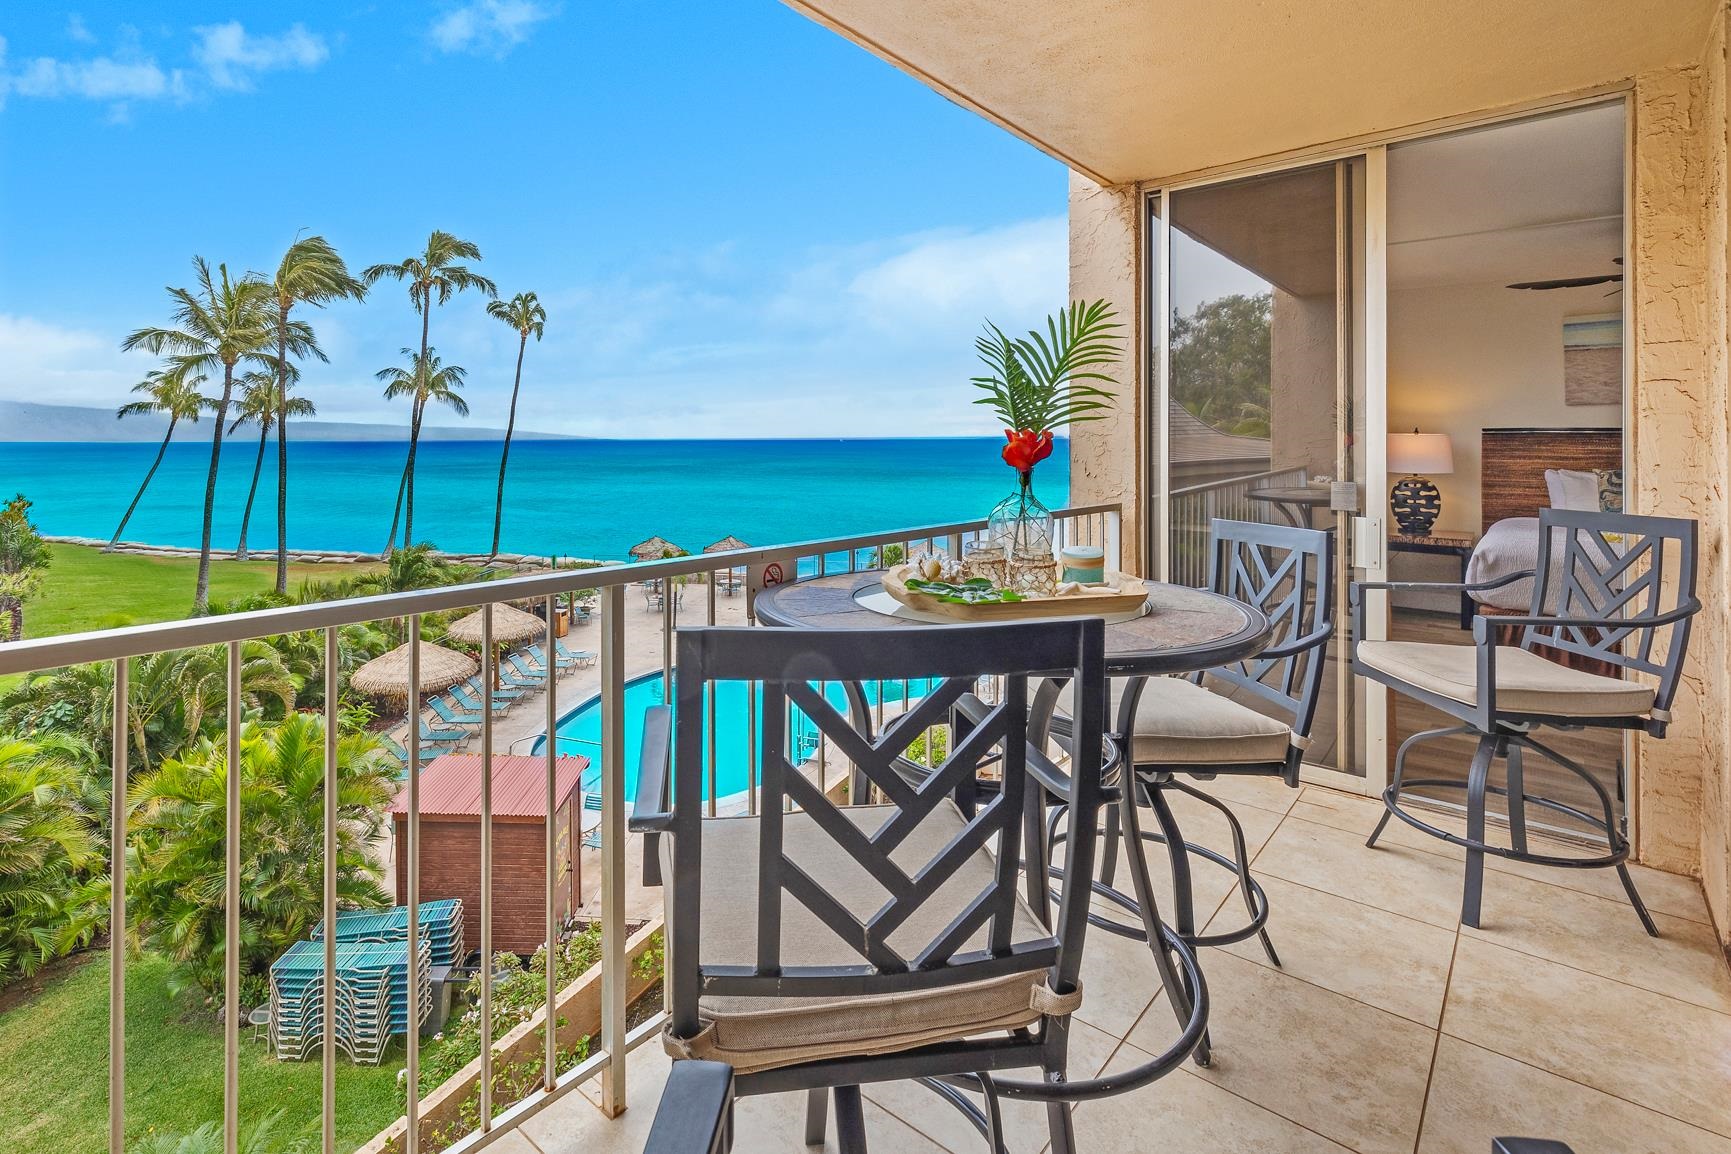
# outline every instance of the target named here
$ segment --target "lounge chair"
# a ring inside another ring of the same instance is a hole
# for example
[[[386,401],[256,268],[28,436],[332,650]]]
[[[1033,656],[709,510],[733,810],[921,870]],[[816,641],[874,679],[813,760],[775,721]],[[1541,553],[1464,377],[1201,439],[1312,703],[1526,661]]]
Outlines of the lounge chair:
[[[519,677],[539,681],[545,679],[547,671],[545,662],[537,648],[532,655],[526,651],[508,655],[503,663],[506,673],[515,672]],[[563,672],[570,668],[569,663],[559,660],[559,671]]]
[[[526,676],[507,664],[502,663],[499,670],[499,676],[505,685],[525,691],[543,689],[546,684],[546,675],[540,671],[535,671],[532,675]]]
[[[593,665],[597,659],[595,652],[586,650],[570,651],[564,646],[562,641],[555,639],[554,643],[556,651],[560,659],[585,667]]]
[[[440,720],[452,725],[480,725],[484,718],[477,708],[461,709],[455,708],[453,703],[442,696],[432,696],[426,702]]]
[[[482,706],[483,697],[481,688],[476,678],[472,678],[451,688],[450,693],[459,704],[471,710],[479,710]],[[522,690],[505,687],[495,687],[491,693],[492,707],[495,713],[502,713],[524,695]]]
[[[539,645],[529,645],[522,653],[544,670],[548,664],[546,653]],[[554,660],[560,670],[568,670],[575,667],[578,663],[577,659],[564,652],[561,644],[556,652]]]
[[[465,729],[435,728],[421,718],[419,735],[421,743],[441,744],[456,743],[468,740],[473,734],[471,730]]]
[[[408,761],[408,750],[394,738],[388,734],[380,733],[377,738],[385,751],[405,767]]]

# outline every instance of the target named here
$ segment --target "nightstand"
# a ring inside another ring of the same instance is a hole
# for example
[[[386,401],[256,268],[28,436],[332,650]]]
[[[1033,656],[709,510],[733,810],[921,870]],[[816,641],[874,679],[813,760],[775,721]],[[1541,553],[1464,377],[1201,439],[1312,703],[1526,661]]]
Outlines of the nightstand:
[[[1478,534],[1448,530],[1434,530],[1425,536],[1389,535],[1387,544],[1390,551],[1438,555],[1451,555],[1459,558],[1460,580],[1465,583],[1469,561],[1478,541]],[[1471,629],[1476,605],[1464,590],[1460,596],[1460,626],[1463,630]]]

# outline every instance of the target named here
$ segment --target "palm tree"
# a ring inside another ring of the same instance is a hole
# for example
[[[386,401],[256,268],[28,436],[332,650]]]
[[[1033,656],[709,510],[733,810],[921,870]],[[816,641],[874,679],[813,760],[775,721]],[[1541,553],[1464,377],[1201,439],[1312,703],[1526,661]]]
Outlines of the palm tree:
[[[520,342],[507,426],[502,451],[496,500],[495,517],[490,554],[496,556],[499,551],[502,517],[502,506],[508,459],[513,431],[521,380],[521,373],[527,341],[532,334],[538,342],[542,339],[546,313],[534,292],[518,293],[510,301],[492,300],[487,307],[488,314],[511,327],[519,336]]]
[[[0,985],[13,976],[32,973],[43,962],[57,955],[81,870],[99,863],[100,854],[92,828],[75,802],[84,768],[62,754],[63,745],[0,738]]]
[[[496,285],[490,280],[456,261],[478,261],[482,259],[478,246],[441,230],[434,230],[429,236],[424,252],[395,264],[374,264],[363,271],[362,279],[369,288],[384,278],[407,283],[412,304],[423,320],[417,365],[425,362],[429,354],[430,309],[435,304],[442,306],[454,294],[470,289],[482,291],[490,298],[497,298]],[[385,548],[386,555],[394,548],[398,523],[404,512],[405,495],[412,486],[411,477],[421,410],[418,402],[411,415],[411,438],[409,452],[399,490],[390,535]],[[405,525],[404,544],[410,543],[412,525]]]
[[[310,405],[305,413],[293,411],[289,397],[290,375],[290,314],[294,304],[303,303],[319,307],[334,299],[363,299],[367,288],[351,275],[336,250],[322,236],[299,238],[288,248],[270,284],[276,305],[275,330],[278,383],[277,396],[278,489],[277,500],[278,537],[275,591],[287,595],[287,531],[286,526],[288,461],[287,454],[287,422],[290,416],[312,416]],[[321,360],[327,359],[314,347],[311,351]]]
[[[283,397],[279,392],[282,379],[294,380],[299,373],[290,366],[290,371],[275,374],[257,371],[248,374],[241,380],[242,392],[236,417],[227,432],[232,436],[244,423],[255,422],[261,428],[254,468],[240,528],[235,558],[244,561],[248,559],[247,534],[263,464],[268,437],[273,427],[277,428],[279,447],[282,439],[280,420],[288,416],[309,417],[317,413],[311,400],[301,397]],[[279,472],[279,496],[281,483],[286,474]]]
[[[137,777],[129,793],[139,859],[128,898],[144,946],[173,959],[183,973],[207,990],[221,988],[223,963],[226,758],[221,743],[205,743]],[[261,974],[287,946],[307,936],[323,912],[323,800],[325,783],[323,719],[307,714],[294,714],[271,726],[248,725],[241,736],[242,906],[242,974]],[[335,763],[339,812],[336,870],[339,901],[347,908],[386,906],[390,899],[379,883],[370,851],[397,783],[374,735],[352,733],[339,736]]]
[[[460,416],[468,416],[468,406],[458,391],[464,382],[467,370],[455,365],[444,366],[433,349],[427,349],[421,356],[415,356],[412,349],[404,348],[401,353],[411,361],[411,368],[387,367],[376,372],[376,378],[387,383],[384,398],[412,397],[412,411],[407,461],[404,474],[406,497],[403,508],[404,544],[411,544],[414,503],[414,471],[422,419],[429,403],[445,404]],[[394,541],[396,525],[393,521],[392,541],[387,543],[387,555]]]
[[[210,401],[197,390],[206,380],[202,375],[189,377],[172,371],[154,370],[130,391],[143,395],[144,399],[129,402],[117,409],[117,419],[153,413],[168,415],[169,423],[158,452],[136,494],[117,527],[105,551],[110,551],[115,547],[141,500],[147,487],[164,458],[168,445],[180,421],[196,423],[202,413],[210,407]]]
[[[126,350],[142,348],[154,354],[170,354],[177,372],[191,374],[222,369],[222,392],[214,407],[215,426],[203,508],[201,547],[192,614],[200,617],[208,613],[212,524],[223,434],[233,396],[237,366],[248,365],[273,370],[278,359],[269,352],[275,333],[267,309],[271,287],[251,274],[233,280],[225,264],[219,265],[216,280],[203,257],[194,257],[198,290],[170,287],[175,327],[145,327],[130,333],[121,346]],[[302,355],[316,348],[310,328],[291,321],[284,346],[291,354]]]
[[[21,493],[0,506],[0,613],[6,617],[5,641],[17,642],[23,636],[25,602],[40,592],[52,558],[49,547],[30,518],[31,502]]]

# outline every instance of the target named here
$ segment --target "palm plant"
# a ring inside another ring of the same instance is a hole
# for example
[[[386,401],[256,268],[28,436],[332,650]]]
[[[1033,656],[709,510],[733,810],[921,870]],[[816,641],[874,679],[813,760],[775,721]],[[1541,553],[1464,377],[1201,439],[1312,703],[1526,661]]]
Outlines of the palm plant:
[[[444,366],[432,348],[416,357],[408,347],[402,353],[411,360],[411,368],[388,367],[375,373],[377,379],[386,382],[385,399],[411,398],[412,410],[407,460],[403,477],[406,494],[403,510],[404,545],[412,543],[415,469],[419,438],[426,409],[430,403],[444,404],[460,416],[468,416],[468,406],[459,391],[466,377],[466,370],[456,365]],[[392,542],[387,542],[387,556],[395,539],[395,520],[392,529]]]
[[[224,1154],[225,1138],[220,1124],[212,1120],[187,1133],[155,1132],[145,1135],[128,1148],[127,1154]],[[311,1139],[286,1140],[275,1132],[282,1123],[287,1111],[276,1110],[241,1128],[237,1154],[308,1154],[314,1148]]]
[[[988,373],[972,378],[972,384],[987,394],[974,402],[991,407],[1005,429],[1007,443],[1004,450],[1004,460],[1025,473],[1051,452],[1052,432],[1066,425],[1100,419],[1116,398],[1111,392],[1082,381],[1116,382],[1098,368],[1116,362],[1122,354],[1112,307],[1104,299],[1091,302],[1074,302],[1047,319],[1045,334],[1031,329],[1025,338],[1011,338],[988,320],[985,333],[976,339],[976,349]]]
[[[490,299],[498,296],[495,283],[458,262],[483,259],[477,245],[440,230],[431,232],[423,252],[395,264],[382,263],[367,267],[361,277],[368,288],[386,278],[407,284],[411,302],[423,321],[416,366],[428,364],[431,307],[444,305],[452,295],[471,289],[481,291]],[[387,555],[394,547],[399,519],[404,517],[405,493],[408,497],[409,510],[404,527],[404,545],[412,542],[412,472],[421,411],[419,401],[411,414],[411,438],[409,452],[399,489],[390,534],[384,550]]]
[[[30,519],[31,502],[19,493],[0,508],[0,610],[7,618],[6,641],[18,641],[23,637],[24,603],[40,589],[51,558],[50,549]]]
[[[287,495],[288,481],[287,424],[289,417],[314,415],[309,404],[304,412],[296,410],[290,399],[291,310],[299,302],[320,307],[335,299],[363,300],[367,287],[351,275],[344,261],[322,236],[300,237],[288,248],[270,283],[276,309],[274,323],[277,369],[277,410],[278,478],[277,509],[278,532],[275,592],[287,595]],[[326,361],[324,354],[314,344],[308,352]]]
[[[184,752],[204,736],[207,721],[215,732],[226,696],[226,649],[219,645],[151,654],[132,660],[128,680],[128,744],[138,766],[148,766]],[[0,728],[22,735],[64,734],[85,743],[104,761],[110,760],[113,710],[113,664],[104,661],[33,673],[0,699]],[[241,643],[241,699],[245,709],[288,713],[293,707],[298,683],[278,652],[265,641],[253,640]]]
[[[207,743],[138,777],[130,792],[138,860],[128,898],[143,945],[176,961],[181,975],[207,990],[220,989],[223,972],[226,754],[219,744]],[[314,715],[295,714],[272,726],[249,725],[241,737],[242,900],[240,945],[242,974],[261,974],[288,945],[305,937],[322,914],[324,867],[322,801],[325,785],[323,721]],[[339,902],[349,908],[389,905],[368,850],[382,829],[386,805],[396,793],[396,778],[373,735],[349,733],[338,738],[335,772],[338,810],[336,877]]]
[[[490,555],[497,556],[499,549],[501,532],[503,495],[527,341],[531,335],[539,342],[542,338],[547,313],[534,292],[518,293],[508,301],[494,299],[487,306],[488,314],[511,327],[519,336],[519,347],[506,431],[501,456],[494,522]]]
[[[190,375],[222,369],[222,391],[213,408],[215,420],[203,509],[201,545],[192,616],[203,616],[208,612],[212,525],[222,440],[235,387],[237,366],[246,365],[273,371],[278,359],[269,351],[275,334],[268,311],[270,287],[252,274],[232,279],[225,264],[219,265],[216,279],[203,257],[194,257],[197,290],[170,287],[175,327],[147,327],[136,330],[123,341],[123,350],[142,348],[154,354],[170,354],[177,372]],[[298,356],[316,348],[309,328],[292,322],[283,348]]]
[[[0,985],[19,974],[27,975],[58,953],[81,871],[99,863],[100,855],[94,831],[75,804],[83,768],[54,744],[15,739],[0,739]]]
[[[169,423],[158,451],[138,490],[116,529],[105,551],[115,547],[165,456],[166,449],[180,421],[197,422],[201,414],[209,409],[211,402],[198,391],[206,379],[201,375],[190,376],[167,370],[154,370],[130,390],[143,398],[120,406],[117,412],[117,419],[146,414],[160,414],[169,417]]]
[[[260,433],[254,468],[243,513],[235,555],[236,560],[248,560],[247,535],[270,432],[274,426],[278,431],[279,447],[282,440],[281,421],[290,416],[309,417],[316,414],[316,408],[310,400],[302,397],[282,396],[283,380],[293,381],[299,373],[284,362],[275,374],[257,371],[249,373],[241,380],[242,391],[236,416],[228,431],[231,436],[244,424],[254,421],[259,425]],[[279,471],[279,495],[284,474]]]

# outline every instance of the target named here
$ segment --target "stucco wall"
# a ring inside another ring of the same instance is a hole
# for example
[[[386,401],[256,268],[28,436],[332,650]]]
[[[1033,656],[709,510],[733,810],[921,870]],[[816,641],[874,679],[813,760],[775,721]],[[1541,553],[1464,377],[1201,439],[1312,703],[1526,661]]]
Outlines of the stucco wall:
[[[1700,593],[1706,607],[1698,620],[1669,736],[1640,741],[1640,857],[1652,865],[1701,875],[1722,936],[1731,928],[1731,890],[1727,884],[1727,729],[1728,723],[1726,539],[1727,534],[1725,101],[1723,24],[1720,20],[1698,66],[1642,76],[1637,79],[1635,109],[1634,267],[1631,284],[1635,309],[1635,464],[1632,491],[1638,511],[1697,518],[1701,532]]]
[[[1121,551],[1125,570],[1141,573],[1144,537],[1139,492],[1143,475],[1142,442],[1146,401],[1141,392],[1145,343],[1140,290],[1140,257],[1142,238],[1141,197],[1132,186],[1103,188],[1072,172],[1069,189],[1070,297],[1075,300],[1107,299],[1118,312],[1126,356],[1114,374],[1118,382],[1116,407],[1109,419],[1079,424],[1070,432],[1071,502],[1076,505],[1106,502],[1122,503]]]

